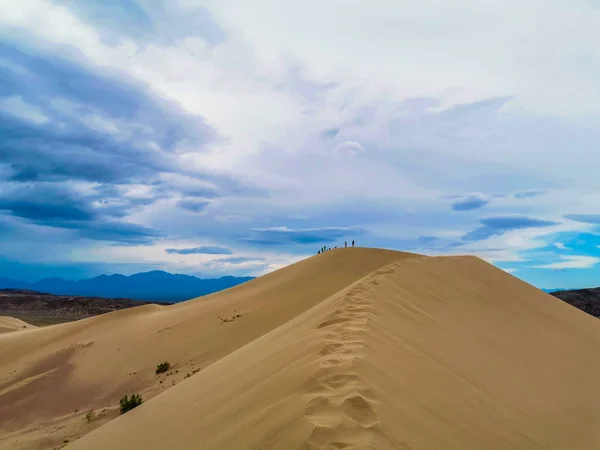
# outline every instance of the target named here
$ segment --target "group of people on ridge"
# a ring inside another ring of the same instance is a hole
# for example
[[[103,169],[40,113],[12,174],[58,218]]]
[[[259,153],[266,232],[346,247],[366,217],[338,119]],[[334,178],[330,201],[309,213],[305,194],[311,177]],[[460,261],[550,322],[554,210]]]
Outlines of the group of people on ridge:
[[[328,246],[324,246],[318,250],[318,254],[324,253],[324,252],[332,250],[333,249],[326,247]],[[351,245],[353,247],[355,246],[355,242],[356,241],[352,240]],[[346,249],[348,247],[348,243],[346,240],[344,244],[345,246]],[[334,249],[337,249],[337,246],[335,246]]]

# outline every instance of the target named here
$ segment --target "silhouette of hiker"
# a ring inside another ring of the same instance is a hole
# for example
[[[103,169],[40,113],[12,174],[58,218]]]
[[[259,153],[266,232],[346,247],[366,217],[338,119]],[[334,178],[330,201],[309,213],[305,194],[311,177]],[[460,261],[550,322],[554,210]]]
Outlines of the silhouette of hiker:
[[[355,243],[354,239],[353,241],[352,239],[352,247],[354,247]]]
[[[347,248],[347,241],[345,241],[345,248]]]
[[[319,250],[318,252],[319,256],[321,254],[321,250]]]

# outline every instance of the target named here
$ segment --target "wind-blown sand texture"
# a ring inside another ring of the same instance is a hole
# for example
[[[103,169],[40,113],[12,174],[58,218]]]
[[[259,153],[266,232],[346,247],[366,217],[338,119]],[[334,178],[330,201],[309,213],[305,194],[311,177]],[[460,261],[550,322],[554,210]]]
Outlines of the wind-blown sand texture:
[[[353,248],[332,250],[229,290],[173,306],[143,306],[70,323],[0,335],[0,447],[4,449],[59,448],[68,438],[68,450],[233,449],[542,449],[571,450],[600,448],[600,331],[598,320],[474,257],[429,257],[383,250]],[[120,417],[116,408],[121,395],[132,392],[141,393],[146,403]],[[171,375],[153,373],[157,363],[167,360],[172,363]],[[89,423],[83,417],[92,408],[98,416]]]

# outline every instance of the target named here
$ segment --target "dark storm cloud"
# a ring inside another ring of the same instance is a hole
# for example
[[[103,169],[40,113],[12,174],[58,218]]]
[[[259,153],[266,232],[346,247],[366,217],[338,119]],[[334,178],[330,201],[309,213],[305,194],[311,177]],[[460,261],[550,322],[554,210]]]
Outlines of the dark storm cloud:
[[[191,144],[196,152],[204,150],[219,139],[216,131],[199,116],[189,114],[178,105],[157,96],[146,85],[119,74],[95,67],[76,59],[42,53],[7,39],[0,47],[0,100],[5,108],[0,108],[0,212],[46,226],[76,230],[80,237],[121,242],[146,242],[160,235],[157,230],[120,220],[136,209],[175,195],[188,195],[179,203],[181,207],[196,212],[207,206],[206,198],[228,195],[265,195],[260,189],[226,175],[191,169],[180,162],[179,153]],[[162,180],[162,174],[173,174],[214,187],[178,186]],[[143,195],[129,193],[140,185],[147,186]]]

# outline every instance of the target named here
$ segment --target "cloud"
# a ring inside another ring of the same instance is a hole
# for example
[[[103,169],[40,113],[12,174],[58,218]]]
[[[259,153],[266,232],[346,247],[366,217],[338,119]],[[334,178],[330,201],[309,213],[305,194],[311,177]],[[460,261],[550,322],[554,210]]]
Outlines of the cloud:
[[[340,227],[331,227],[311,229],[290,229],[286,227],[273,227],[271,228],[259,228],[253,229],[251,237],[242,239],[246,242],[259,245],[275,245],[298,244],[303,245],[326,244],[332,244],[337,240],[345,237],[361,235],[365,232],[360,229],[355,229]]]
[[[564,243],[560,242],[557,242],[553,245],[560,250],[566,250],[567,248]]]
[[[332,139],[336,137],[340,132],[340,130],[341,129],[333,127],[335,128],[330,128],[322,131],[321,134],[321,135],[323,138]]]
[[[196,152],[202,152],[219,139],[216,131],[200,116],[186,112],[177,103],[158,96],[145,84],[119,72],[93,66],[78,59],[49,54],[7,38],[0,46],[0,63],[9,69],[3,71],[0,89],[0,176],[0,210],[40,225],[77,231],[78,236],[102,241],[141,242],[147,243],[164,234],[151,226],[122,220],[159,200],[183,194],[192,196],[179,201],[179,207],[196,213],[208,204],[194,195],[209,198],[225,195],[257,195],[256,187],[231,176],[190,167],[183,159],[191,144]]]
[[[4,110],[9,114],[18,118],[37,125],[41,125],[49,122],[49,118],[44,115],[43,111],[34,106],[27,103],[19,96],[13,96],[0,99],[0,110]]]
[[[31,182],[14,182],[0,184],[0,210],[13,217],[23,219],[29,223],[58,229],[69,230],[81,238],[104,241],[112,241],[126,243],[147,243],[165,234],[151,227],[121,220],[132,212],[153,202],[152,198],[146,198],[133,195],[123,190],[124,186],[92,186],[73,183]]]
[[[448,117],[464,119],[469,118],[475,118],[481,121],[481,117],[490,114],[495,115],[497,111],[513,99],[513,96],[502,96],[500,97],[493,97],[478,101],[460,104],[458,104],[450,108],[443,110],[441,114],[444,117]]]
[[[137,206],[151,204],[153,199],[128,195],[128,193],[115,187],[81,185],[76,183],[28,182],[14,182],[0,183],[0,208],[16,217],[27,219],[40,224],[56,224],[62,221],[89,221],[118,218],[122,217]]]
[[[293,64],[285,70],[282,82],[275,84],[275,89],[283,89],[287,92],[291,93],[298,98],[309,104],[310,109],[315,108],[318,104],[322,102],[323,96],[337,84],[333,82],[325,82],[314,79],[307,75],[305,69],[301,65]]]
[[[545,194],[545,191],[541,190],[532,189],[532,190],[519,191],[519,192],[514,193],[514,197],[518,199],[524,199],[536,197]]]
[[[255,257],[251,256],[235,256],[233,257],[219,258],[218,261],[221,262],[233,264],[238,264],[257,261],[255,262],[265,261],[265,258],[256,256]]]
[[[81,237],[94,240],[118,242],[122,244],[151,244],[156,238],[163,237],[165,233],[151,227],[143,226],[145,225],[123,222],[108,221],[104,222],[93,222],[89,223],[81,222],[60,223],[62,227],[74,229],[78,231]]]
[[[576,222],[592,224],[596,224],[600,225],[600,214],[572,214],[570,215],[566,215],[565,218],[572,220]]]
[[[481,226],[463,236],[463,240],[468,241],[477,241],[484,240],[495,235],[501,235],[508,231],[533,228],[549,227],[558,224],[558,222],[537,219],[524,216],[510,215],[506,215],[487,218],[480,220]]]
[[[166,249],[166,253],[172,254],[187,255],[194,254],[217,255],[229,255],[233,254],[232,250],[226,248],[218,247],[202,246],[204,247],[186,248],[178,249],[172,248]]]
[[[456,201],[452,205],[452,210],[457,211],[467,211],[472,210],[479,209],[488,204],[490,202],[481,196],[469,196]]]
[[[207,201],[187,199],[178,201],[177,205],[182,208],[194,212],[199,212],[205,209],[209,202]]]
[[[175,45],[182,40],[191,37],[199,37],[211,46],[215,46],[225,41],[227,36],[224,30],[215,21],[210,11],[204,7],[191,4],[183,6],[180,2],[179,7],[169,7],[164,3],[155,1],[149,2],[139,2],[135,0],[124,0],[114,4],[108,4],[101,0],[91,0],[80,3],[73,3],[66,0],[57,0],[57,3],[67,6],[81,17],[96,27],[101,33],[102,38],[110,45],[116,45],[119,39],[132,38],[141,45]]]
[[[439,242],[440,240],[441,239],[435,236],[419,236],[417,239],[417,244],[426,246],[435,244]]]
[[[58,187],[34,185],[18,185],[11,188],[0,189],[0,208],[16,217],[28,219],[40,223],[47,221],[66,220],[89,220],[93,219],[93,213],[84,202],[74,196],[70,190]]]
[[[425,5],[374,0],[375,5],[348,2],[341,22],[336,4],[311,0],[277,9],[268,2],[179,1],[80,2],[31,0],[8,3],[0,16],[0,194],[0,255],[73,259],[75,254],[83,262],[103,256],[105,264],[150,262],[189,271],[199,258],[183,258],[165,252],[164,236],[170,247],[185,248],[200,235],[242,257],[266,257],[258,271],[270,270],[310,254],[320,245],[337,245],[358,235],[361,245],[405,249],[432,253],[467,252],[513,262],[520,276],[531,277],[525,265],[542,264],[565,252],[551,244],[562,241],[579,253],[595,257],[596,245],[581,248],[557,233],[593,232],[598,220],[582,214],[563,220],[562,204],[574,211],[593,211],[600,200],[596,168],[600,163],[599,92],[596,87],[598,30],[600,10],[578,3],[576,15],[570,2],[553,2],[542,12],[544,23],[562,33],[537,33],[529,24],[539,19],[540,8],[509,0],[520,12],[517,23],[508,5],[477,5],[470,0],[441,5],[434,11]],[[413,50],[399,58],[390,58],[390,42],[415,42]],[[477,221],[469,211],[485,206],[491,220]],[[232,263],[222,262],[211,267],[224,273],[234,269]],[[483,193],[440,199],[445,192]],[[545,72],[546,92],[539,89],[539,68]],[[251,261],[240,262],[234,270],[250,270]],[[480,32],[488,17],[497,25]],[[504,29],[515,30],[507,39]]]
[[[549,269],[559,270],[568,269],[587,269],[592,268],[600,261],[600,257],[596,257],[581,255],[564,255],[560,257],[560,261],[548,264],[543,265],[539,265],[533,266],[534,268]]]
[[[346,141],[336,146],[335,151],[343,155],[349,156],[356,155],[364,152],[362,145],[357,142],[350,141]]]
[[[50,120],[33,122],[5,112],[0,127],[3,140],[0,156],[16,170],[13,179],[20,181],[42,181],[79,180],[120,183],[146,180],[161,172],[184,171],[177,158],[176,151],[191,140],[197,148],[202,148],[217,138],[216,132],[201,118],[187,114],[176,105],[156,96],[143,84],[99,68],[88,67],[63,58],[40,55],[33,51],[26,51],[3,43],[0,47],[0,58],[8,60],[22,68],[27,75],[6,71],[1,95],[27,95],[25,101]],[[98,127],[98,121],[109,125]]]

